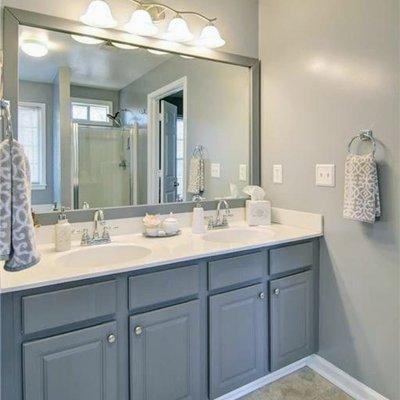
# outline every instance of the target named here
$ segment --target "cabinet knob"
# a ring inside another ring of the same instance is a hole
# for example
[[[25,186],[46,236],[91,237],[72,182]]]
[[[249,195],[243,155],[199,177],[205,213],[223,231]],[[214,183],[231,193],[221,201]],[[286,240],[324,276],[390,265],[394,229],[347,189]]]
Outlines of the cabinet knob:
[[[135,327],[134,331],[137,336],[140,336],[142,333],[143,332],[142,327],[138,326],[136,327]]]
[[[108,343],[112,344],[116,342],[116,336],[113,334],[109,334],[111,335],[108,335],[107,339]]]
[[[261,300],[265,299],[265,294],[266,293],[262,292],[260,294],[259,292],[259,297]]]
[[[281,289],[277,288],[275,290],[274,288],[273,294],[277,296],[280,294],[280,290]]]

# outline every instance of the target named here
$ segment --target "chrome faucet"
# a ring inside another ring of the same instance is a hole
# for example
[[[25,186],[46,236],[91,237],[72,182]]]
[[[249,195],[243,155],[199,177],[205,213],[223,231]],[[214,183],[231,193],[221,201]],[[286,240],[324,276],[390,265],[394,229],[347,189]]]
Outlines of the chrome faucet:
[[[111,239],[109,232],[110,227],[106,225],[106,223],[103,210],[99,209],[95,211],[94,218],[94,227],[92,236],[91,238],[88,232],[88,229],[83,229],[81,241],[81,246],[89,246],[110,243]],[[100,237],[99,231],[99,227],[103,227],[102,233]]]
[[[227,228],[229,225],[228,221],[228,217],[234,216],[232,215],[229,204],[226,200],[222,199],[224,200],[220,200],[217,206],[217,210],[215,219],[212,217],[208,217],[208,229],[211,230],[216,229]],[[225,210],[222,210],[222,206],[224,206]]]

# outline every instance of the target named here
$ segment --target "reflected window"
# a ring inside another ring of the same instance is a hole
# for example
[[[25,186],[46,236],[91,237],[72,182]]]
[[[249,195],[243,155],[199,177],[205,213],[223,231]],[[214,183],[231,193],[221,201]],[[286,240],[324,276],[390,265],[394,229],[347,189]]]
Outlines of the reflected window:
[[[41,190],[46,189],[46,106],[44,103],[24,102],[20,102],[18,106],[18,140],[23,145],[30,164],[32,189]]]
[[[73,121],[81,124],[94,125],[112,125],[112,123],[106,114],[112,114],[113,110],[111,101],[107,101],[90,99],[73,99],[71,103],[71,109],[72,117]]]

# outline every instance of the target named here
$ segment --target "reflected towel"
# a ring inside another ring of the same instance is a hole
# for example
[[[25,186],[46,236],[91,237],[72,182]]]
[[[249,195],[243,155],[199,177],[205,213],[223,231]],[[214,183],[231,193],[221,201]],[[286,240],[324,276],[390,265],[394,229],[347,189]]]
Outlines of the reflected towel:
[[[0,251],[1,259],[5,261],[4,268],[9,271],[18,271],[34,265],[40,261],[40,256],[36,248],[35,235],[31,207],[30,169],[28,160],[21,145],[15,139],[12,143],[10,153],[10,144],[9,140],[5,140],[0,145],[0,163],[1,167],[0,176],[0,193],[1,197],[0,212]]]
[[[190,161],[189,181],[188,188],[188,192],[192,194],[201,194],[204,192],[205,166],[204,160],[196,157],[192,157]]]
[[[381,213],[377,167],[376,161],[373,152],[365,155],[348,154],[345,164],[345,178],[344,201],[344,207],[343,214],[344,218],[370,223],[374,223],[377,218],[380,217]]]

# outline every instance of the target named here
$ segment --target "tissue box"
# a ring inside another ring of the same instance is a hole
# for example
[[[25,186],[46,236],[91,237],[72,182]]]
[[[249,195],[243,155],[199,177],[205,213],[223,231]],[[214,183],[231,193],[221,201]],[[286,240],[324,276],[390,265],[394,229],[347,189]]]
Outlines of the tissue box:
[[[271,202],[264,200],[246,200],[246,220],[249,226],[266,225],[271,225]]]

